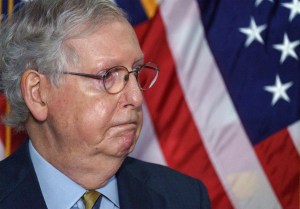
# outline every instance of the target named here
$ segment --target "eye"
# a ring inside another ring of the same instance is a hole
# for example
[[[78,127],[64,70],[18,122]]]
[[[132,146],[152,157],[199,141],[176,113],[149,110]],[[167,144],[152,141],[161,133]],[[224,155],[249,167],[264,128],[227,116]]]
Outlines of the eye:
[[[105,87],[108,91],[115,87],[116,84],[120,83],[121,78],[122,80],[120,73],[122,71],[122,67],[116,67],[112,68],[105,72],[105,74],[103,76],[104,83]]]
[[[119,67],[116,67],[112,68],[106,71],[102,77],[104,81],[105,80],[107,82],[109,82],[116,79],[118,76],[120,70]]]

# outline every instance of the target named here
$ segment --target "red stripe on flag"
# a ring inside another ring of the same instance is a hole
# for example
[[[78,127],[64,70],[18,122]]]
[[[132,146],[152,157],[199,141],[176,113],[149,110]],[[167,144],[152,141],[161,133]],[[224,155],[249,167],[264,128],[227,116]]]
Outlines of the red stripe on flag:
[[[10,147],[10,151],[9,149],[7,154],[10,154],[14,152],[23,142],[24,140],[27,136],[24,132],[20,132],[16,133],[13,129],[11,135],[11,140],[7,141],[6,140],[6,134],[5,125],[0,121],[0,141],[2,141],[2,143],[4,147],[4,149],[7,149],[7,143],[11,143],[8,147]],[[6,115],[6,102],[5,98],[3,94],[0,94],[0,118],[1,121],[2,120],[2,117]],[[2,156],[0,154],[0,161]]]
[[[299,209],[299,191],[300,159],[296,149],[292,142],[292,140],[287,130],[283,128],[283,130],[273,135],[267,139],[260,143],[255,146],[255,150],[261,163],[276,194],[280,202],[284,208],[289,209]]]
[[[194,177],[202,180],[207,186],[212,202],[212,208],[217,208],[228,209],[233,207],[227,196],[210,160],[197,129],[190,111],[184,97],[176,72],[176,67],[167,42],[165,29],[160,15],[158,14],[151,20],[135,27],[140,42],[145,55],[146,61],[156,61],[161,71],[157,82],[153,88],[144,94],[145,98],[153,123],[157,135],[165,158],[168,165],[173,168]]]

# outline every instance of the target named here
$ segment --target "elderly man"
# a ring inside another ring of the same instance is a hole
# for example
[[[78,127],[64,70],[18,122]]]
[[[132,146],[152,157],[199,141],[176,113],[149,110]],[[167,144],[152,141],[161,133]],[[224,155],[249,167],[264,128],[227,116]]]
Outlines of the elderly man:
[[[185,209],[200,208],[205,209],[209,208],[209,199],[205,188],[201,182],[162,166],[146,163],[126,156],[134,149],[142,127],[142,91],[150,88],[156,81],[160,69],[152,62],[146,62],[133,29],[126,19],[126,15],[114,4],[107,0],[35,0],[26,2],[2,27],[1,40],[1,87],[11,105],[11,114],[4,120],[10,126],[27,131],[29,139],[18,151],[0,163],[0,209],[43,209],[108,208],[141,209],[150,208],[157,209],[176,208]]]

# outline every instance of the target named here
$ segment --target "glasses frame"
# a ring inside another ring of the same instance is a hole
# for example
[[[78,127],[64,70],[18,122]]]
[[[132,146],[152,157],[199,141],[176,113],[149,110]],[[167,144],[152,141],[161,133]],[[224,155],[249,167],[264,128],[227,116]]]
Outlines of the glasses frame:
[[[63,74],[72,75],[90,78],[98,80],[102,80],[104,81],[103,84],[105,91],[110,94],[116,94],[120,92],[124,89],[127,84],[131,73],[133,73],[134,74],[138,84],[139,88],[144,91],[151,88],[153,86],[157,79],[160,70],[155,62],[148,62],[136,68],[133,68],[132,71],[130,71],[124,66],[116,66],[103,70],[106,72],[105,73],[101,75],[95,74],[91,74],[83,73],[68,71],[63,71]],[[120,67],[127,70],[127,74],[128,75],[124,76],[124,84],[122,88],[119,91],[115,92],[110,92],[106,87],[105,82],[105,78],[107,74],[116,68],[117,68]],[[153,84],[148,88],[142,88],[138,80],[139,72],[146,66],[150,69],[151,69],[155,71],[155,75],[153,80],[151,83]]]

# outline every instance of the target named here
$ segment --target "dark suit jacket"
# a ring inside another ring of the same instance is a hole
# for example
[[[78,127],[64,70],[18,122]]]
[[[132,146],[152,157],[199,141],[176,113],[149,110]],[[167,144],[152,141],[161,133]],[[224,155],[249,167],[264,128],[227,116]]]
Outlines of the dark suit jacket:
[[[128,157],[124,162],[116,175],[118,184],[120,207],[122,209],[206,209],[210,208],[209,200],[206,189],[201,182],[172,170],[166,167],[153,164],[147,163]],[[0,162],[0,209],[47,209],[29,154],[28,143],[24,143],[16,152],[6,159]]]

